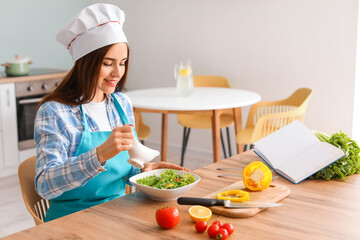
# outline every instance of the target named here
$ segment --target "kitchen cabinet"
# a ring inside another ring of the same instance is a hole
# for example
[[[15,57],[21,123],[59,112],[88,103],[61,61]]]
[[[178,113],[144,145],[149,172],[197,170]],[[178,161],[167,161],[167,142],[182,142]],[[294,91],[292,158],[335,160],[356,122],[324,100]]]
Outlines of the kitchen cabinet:
[[[0,130],[0,169],[3,169],[4,167],[4,160],[3,162],[4,156],[3,146],[2,137],[2,130]]]
[[[33,122],[35,118],[35,114],[33,106],[38,104],[34,100],[46,94],[56,87],[61,80],[68,72],[62,69],[42,68],[31,68],[28,76],[12,77],[6,77],[0,78],[0,178],[15,174],[20,163],[29,157],[35,155],[35,149],[34,144],[30,144],[33,140],[32,132],[33,130]]]
[[[18,148],[18,141],[16,107],[15,86],[13,82],[8,84],[0,84],[0,148],[1,152],[0,157],[0,169],[13,168],[17,168],[19,163]]]

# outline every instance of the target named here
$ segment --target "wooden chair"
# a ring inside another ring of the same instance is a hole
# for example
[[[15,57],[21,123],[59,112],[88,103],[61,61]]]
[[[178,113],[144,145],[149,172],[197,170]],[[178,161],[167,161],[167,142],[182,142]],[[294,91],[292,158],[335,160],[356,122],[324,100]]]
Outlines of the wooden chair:
[[[25,205],[27,209],[33,218],[36,225],[44,223],[45,215],[46,212],[49,207],[49,201],[39,196],[36,191],[34,181],[35,177],[36,161],[36,155],[27,159],[20,164],[18,168],[18,175],[22,194]]]
[[[139,113],[139,118],[136,120],[139,121],[135,124],[139,124],[137,134],[137,136],[140,142],[144,145],[145,143],[144,141],[150,136],[151,130],[149,126],[144,124],[141,113],[140,115]]]
[[[212,127],[211,114],[203,113],[196,113],[192,114],[178,114],[177,117],[178,123],[184,127],[183,132],[183,136],[181,156],[181,161],[180,165],[183,166],[184,162],[184,158],[188,140],[191,128],[200,129],[211,129]],[[230,84],[226,78],[218,76],[202,76],[198,75],[193,77],[195,87],[217,87],[230,88]],[[234,119],[232,109],[223,111],[220,117],[220,128],[226,127],[228,145],[229,155],[231,157],[231,153],[229,127],[234,123]],[[227,158],[226,150],[222,134],[220,129],[221,142],[223,150],[224,158]]]
[[[307,88],[300,88],[294,92],[291,96],[285,99],[277,101],[263,101],[252,105],[248,117],[245,129],[241,130],[236,136],[237,144],[245,145],[245,149],[248,144],[252,149],[253,143],[268,135],[286,125],[296,120],[304,121],[304,118],[310,97],[312,94],[312,90]]]
[[[25,205],[27,209],[33,218],[36,225],[44,223],[45,216],[46,212],[50,205],[49,200],[43,198],[38,195],[35,189],[35,185],[34,181],[35,179],[36,159],[36,155],[27,159],[20,164],[18,168],[18,176],[20,184],[22,194]],[[126,191],[125,189],[126,195],[134,191],[130,186],[126,185]]]

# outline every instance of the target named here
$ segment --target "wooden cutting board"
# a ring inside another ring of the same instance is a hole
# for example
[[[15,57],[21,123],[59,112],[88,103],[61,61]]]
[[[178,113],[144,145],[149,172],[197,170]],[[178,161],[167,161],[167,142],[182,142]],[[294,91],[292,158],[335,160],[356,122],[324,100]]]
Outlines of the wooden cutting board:
[[[218,193],[223,191],[230,190],[244,190],[250,192],[250,197],[249,201],[264,202],[270,202],[274,203],[279,201],[287,197],[290,193],[290,189],[286,186],[278,184],[272,184],[268,189],[258,192],[254,192],[247,190],[242,181],[240,181],[225,187],[203,197],[206,198],[216,198]],[[216,206],[214,207],[210,207],[213,212],[214,213],[225,216],[235,218],[245,218],[253,216],[266,208],[249,208],[245,209],[237,208],[227,208],[220,206]]]

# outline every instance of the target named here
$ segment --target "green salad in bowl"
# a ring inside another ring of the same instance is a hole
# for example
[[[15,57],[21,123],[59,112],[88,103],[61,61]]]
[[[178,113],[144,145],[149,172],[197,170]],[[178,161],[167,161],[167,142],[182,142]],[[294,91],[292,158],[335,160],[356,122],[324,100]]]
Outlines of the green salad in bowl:
[[[136,182],[143,185],[160,189],[172,189],[182,187],[192,183],[195,182],[195,177],[189,173],[181,174],[176,174],[173,169],[169,169],[164,172],[159,175],[161,176],[156,176],[155,174],[136,180]]]
[[[130,183],[136,187],[139,190],[147,195],[152,199],[159,201],[170,201],[176,199],[196,185],[200,179],[199,176],[191,172],[169,169],[157,169],[150,171],[141,173],[134,176],[130,178]]]

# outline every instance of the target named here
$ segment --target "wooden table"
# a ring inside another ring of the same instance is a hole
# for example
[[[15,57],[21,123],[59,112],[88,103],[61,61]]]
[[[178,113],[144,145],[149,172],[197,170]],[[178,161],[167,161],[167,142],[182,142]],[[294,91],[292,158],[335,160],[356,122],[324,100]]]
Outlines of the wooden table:
[[[161,161],[166,161],[167,138],[168,120],[168,114],[171,113],[175,114],[201,112],[209,112],[212,116],[212,129],[213,151],[213,158],[214,162],[220,161],[220,114],[226,109],[233,109],[234,114],[235,128],[236,133],[242,128],[241,107],[248,106],[257,102],[261,99],[259,94],[249,91],[239,89],[229,88],[199,87],[195,87],[193,93],[187,97],[179,97],[176,93],[176,88],[158,88],[144,89],[126,92],[126,93],[130,98],[134,108],[135,119],[138,119],[139,114],[143,112],[162,113]],[[241,145],[237,145],[238,154],[243,149]]]
[[[290,195],[281,201],[283,206],[267,209],[250,218],[229,218],[213,214],[209,224],[216,220],[232,223],[236,229],[229,239],[269,240],[296,239],[344,239],[351,240],[360,239],[360,174],[349,177],[346,181],[327,181],[307,180],[295,185],[282,178],[277,178],[274,182],[288,186],[291,191]],[[125,239],[135,238],[140,239],[209,239],[206,233],[195,233],[194,223],[190,219],[187,212],[190,206],[178,205],[176,201],[166,202],[159,202],[151,200],[139,191],[126,196],[44,224],[14,234],[4,238],[5,240],[16,239]],[[224,174],[225,170],[219,171],[216,167],[231,167],[242,168],[248,163],[259,159],[251,150],[197,170],[193,172],[201,176],[200,182],[184,196],[201,197],[240,180],[240,177],[216,177],[220,172]],[[160,229],[155,220],[155,211],[166,204],[176,206],[181,214],[181,220],[178,226],[170,230]],[[226,170],[229,174],[232,170]]]

